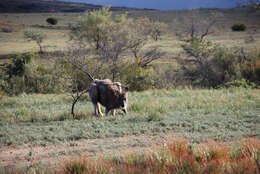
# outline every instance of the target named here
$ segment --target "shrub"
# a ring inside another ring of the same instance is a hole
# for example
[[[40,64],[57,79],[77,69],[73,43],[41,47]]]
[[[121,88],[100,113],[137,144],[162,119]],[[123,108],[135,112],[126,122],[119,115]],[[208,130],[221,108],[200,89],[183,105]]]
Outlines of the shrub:
[[[183,46],[183,48],[188,58],[182,62],[183,68],[182,67],[184,79],[189,81],[193,85],[205,87],[217,87],[222,85],[226,86],[227,84],[233,86],[227,82],[235,83],[239,85],[246,86],[238,83],[242,82],[244,85],[243,79],[247,81],[253,82],[257,84],[259,83],[258,76],[259,71],[257,63],[260,59],[260,54],[256,51],[255,53],[251,50],[247,52],[242,49],[239,51],[232,49],[222,47],[209,41],[202,40],[198,39],[195,39]]]
[[[245,80],[246,79],[243,79],[239,80],[235,80],[233,81],[227,82],[221,86],[224,87],[229,88],[232,87],[237,87],[250,88],[254,88],[257,86],[253,83]]]
[[[140,67],[136,62],[135,63],[129,64],[124,70],[121,74],[120,80],[126,85],[128,86],[129,90],[136,91],[141,91],[154,88],[155,82],[155,75],[154,70],[152,66],[149,66],[145,68]]]
[[[0,90],[7,94],[12,95],[18,95],[22,93],[56,93],[64,91],[66,89],[62,86],[68,82],[63,79],[59,78],[59,73],[57,68],[55,64],[48,64],[48,67],[44,64],[37,64],[30,61],[34,59],[39,55],[32,53],[27,53],[25,54],[20,54],[14,57],[11,57],[10,59],[12,63],[8,65],[5,72],[6,76],[4,76],[0,82]]]
[[[58,23],[58,19],[53,17],[49,17],[51,18],[47,18],[46,21],[48,24],[55,25]]]
[[[232,27],[232,30],[235,31],[245,31],[247,27],[246,26],[244,23],[238,22],[239,23],[235,23]]]

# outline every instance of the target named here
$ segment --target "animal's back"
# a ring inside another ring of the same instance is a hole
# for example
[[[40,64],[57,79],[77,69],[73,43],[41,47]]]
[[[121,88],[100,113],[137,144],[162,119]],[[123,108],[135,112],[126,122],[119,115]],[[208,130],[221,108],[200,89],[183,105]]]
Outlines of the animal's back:
[[[97,79],[95,79],[91,84],[89,91],[89,94],[92,100],[95,99],[93,100],[97,100],[99,93],[99,89],[98,87],[104,88],[104,85],[111,84],[112,84],[112,81],[108,79],[101,80]]]
[[[119,94],[121,91],[121,84],[118,82],[114,83],[110,80],[109,79],[101,80],[95,79],[91,85],[89,92],[90,97],[93,103],[97,103],[98,102],[102,104],[104,106],[110,109],[117,107],[117,103],[115,103],[115,102],[119,96]]]

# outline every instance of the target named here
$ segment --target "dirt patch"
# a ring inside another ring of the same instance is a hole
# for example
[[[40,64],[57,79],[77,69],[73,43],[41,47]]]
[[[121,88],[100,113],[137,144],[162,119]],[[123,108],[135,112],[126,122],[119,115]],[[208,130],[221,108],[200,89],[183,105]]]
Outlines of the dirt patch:
[[[49,166],[56,166],[62,164],[64,161],[75,158],[82,155],[85,155],[89,157],[106,156],[120,154],[127,152],[131,152],[143,150],[151,150],[156,147],[160,147],[166,144],[166,143],[171,136],[171,132],[170,134],[158,136],[160,135],[149,136],[145,135],[137,136],[128,136],[115,138],[95,139],[86,139],[78,141],[69,142],[64,145],[40,146],[32,146],[31,144],[27,144],[22,146],[14,147],[10,146],[4,147],[0,149],[0,167],[9,167],[28,166],[40,163]]]

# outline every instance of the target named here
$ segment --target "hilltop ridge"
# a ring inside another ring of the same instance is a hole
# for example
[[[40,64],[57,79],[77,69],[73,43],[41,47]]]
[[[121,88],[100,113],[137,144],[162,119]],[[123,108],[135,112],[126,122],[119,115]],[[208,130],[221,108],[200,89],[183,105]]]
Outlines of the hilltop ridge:
[[[83,12],[87,10],[89,10],[89,11],[98,9],[102,7],[101,5],[96,5],[85,3],[72,2],[68,2],[53,0],[1,0],[0,3],[0,13],[37,13],[58,12]],[[134,8],[120,7],[112,7],[111,9],[112,11],[133,10],[139,10]],[[146,9],[142,9],[140,10],[144,10]]]

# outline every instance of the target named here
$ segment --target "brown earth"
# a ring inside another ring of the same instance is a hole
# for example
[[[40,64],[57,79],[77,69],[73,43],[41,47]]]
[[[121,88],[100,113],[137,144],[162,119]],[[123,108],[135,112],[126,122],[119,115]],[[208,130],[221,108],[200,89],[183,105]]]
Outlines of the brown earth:
[[[89,157],[107,156],[116,155],[121,155],[122,153],[126,153],[138,151],[151,151],[160,147],[165,146],[168,139],[172,137],[171,133],[161,136],[157,135],[151,136],[144,135],[138,136],[128,136],[115,138],[95,139],[86,139],[67,143],[62,145],[40,146],[33,146],[32,144],[28,144],[21,146],[8,146],[0,148],[0,167],[14,168],[24,166],[33,166],[39,164],[50,167],[60,168],[64,162],[78,157],[83,155]]]

